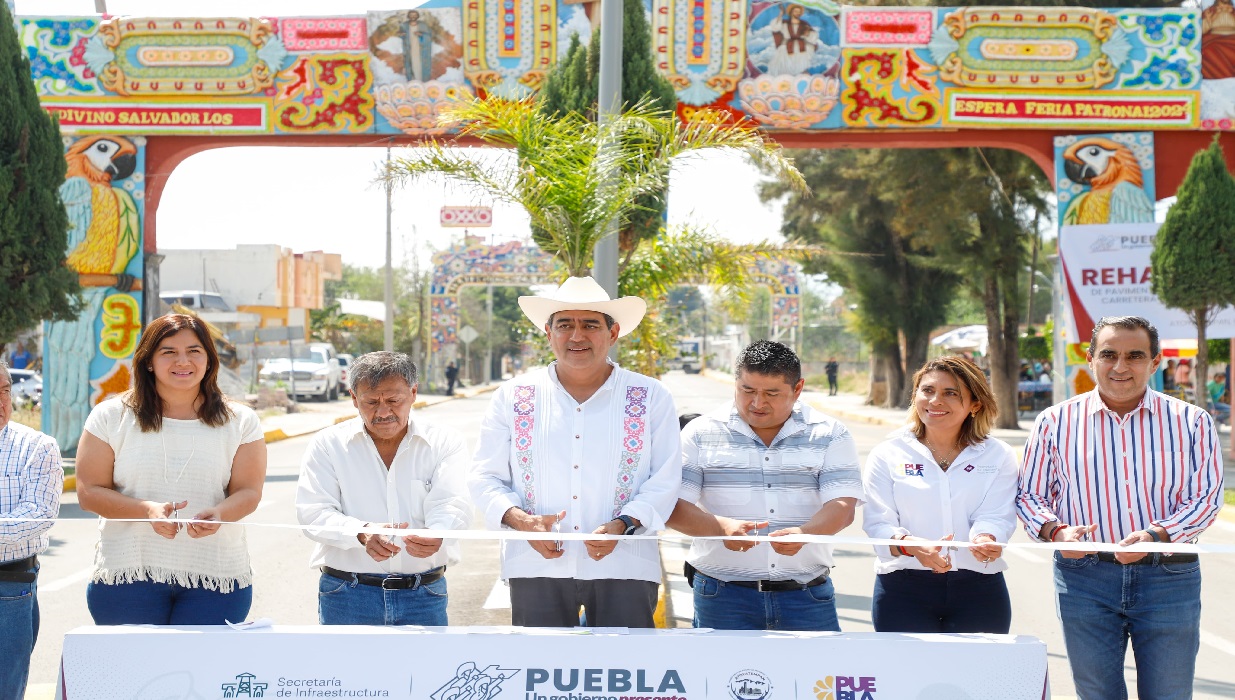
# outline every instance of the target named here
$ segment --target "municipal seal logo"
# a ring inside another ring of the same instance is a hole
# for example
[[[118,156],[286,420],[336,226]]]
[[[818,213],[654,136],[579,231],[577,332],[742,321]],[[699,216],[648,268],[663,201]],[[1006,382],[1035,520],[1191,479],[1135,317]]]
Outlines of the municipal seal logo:
[[[767,675],[757,670],[747,669],[733,674],[729,680],[728,689],[733,700],[765,700],[770,696],[772,689],[772,683]]]

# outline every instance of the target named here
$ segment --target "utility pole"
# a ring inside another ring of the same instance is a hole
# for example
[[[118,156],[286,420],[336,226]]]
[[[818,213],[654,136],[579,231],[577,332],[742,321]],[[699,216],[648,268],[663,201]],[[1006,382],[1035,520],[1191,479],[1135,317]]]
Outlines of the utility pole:
[[[392,192],[393,184],[388,178],[385,183],[386,195],[386,234],[384,295],[385,307],[384,338],[384,351],[394,351],[394,307],[392,253]],[[391,146],[388,141],[386,160],[386,171],[388,176],[391,163]]]
[[[487,317],[486,340],[486,353],[485,364],[482,376],[484,383],[487,384],[492,381],[493,345],[493,321],[494,313],[493,306],[494,302],[493,293],[493,285],[491,279],[487,286]],[[495,246],[495,235],[491,229],[489,237],[489,244],[490,250]]]
[[[623,0],[601,0],[598,114],[598,121],[603,125],[619,115],[622,103],[621,87],[622,71]],[[601,287],[615,300],[618,296],[618,262],[619,250],[618,221],[612,220],[607,225],[606,235],[595,245],[593,256],[593,276]],[[610,358],[616,360],[617,348],[615,344],[609,351]],[[608,175],[611,183],[619,176],[615,171]],[[616,143],[607,147],[617,147]]]

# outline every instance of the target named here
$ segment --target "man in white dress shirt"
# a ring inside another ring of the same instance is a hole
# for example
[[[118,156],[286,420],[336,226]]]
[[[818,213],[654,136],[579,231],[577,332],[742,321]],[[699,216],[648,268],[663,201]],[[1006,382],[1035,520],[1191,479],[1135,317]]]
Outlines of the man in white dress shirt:
[[[547,333],[556,362],[508,381],[496,391],[484,420],[469,482],[473,498],[490,529],[509,528],[520,531],[620,535],[660,531],[675,504],[681,475],[677,420],[672,398],[657,380],[622,369],[607,359],[608,349],[640,323],[647,305],[635,296],[612,300],[592,278],[571,278],[548,297],[520,297],[519,305],[532,323]],[[656,539],[551,540],[503,541],[502,576],[510,585],[513,624],[523,626],[578,626],[580,606],[586,610],[587,623],[594,626],[652,627],[661,570]]]
[[[358,358],[350,369],[352,398],[361,416],[319,432],[305,454],[297,490],[297,513],[300,524],[323,528],[306,530],[306,535],[317,543],[309,564],[322,570],[319,586],[319,620],[321,624],[415,625],[447,625],[447,589],[444,570],[459,561],[458,541],[443,542],[442,538],[414,536],[395,537],[357,532],[365,526],[441,530],[467,529],[473,511],[466,492],[467,454],[461,437],[423,421],[410,419],[417,392],[417,369],[407,354],[375,351]]]
[[[736,362],[735,399],[690,422],[682,432],[683,478],[680,499],[668,525],[688,535],[713,537],[759,535],[833,535],[851,523],[862,496],[861,475],[855,441],[842,423],[798,401],[804,385],[799,357],[782,343],[760,340],[743,349]],[[696,539],[687,558],[694,594],[695,626],[722,629],[840,631],[830,574],[831,546],[818,543]]]

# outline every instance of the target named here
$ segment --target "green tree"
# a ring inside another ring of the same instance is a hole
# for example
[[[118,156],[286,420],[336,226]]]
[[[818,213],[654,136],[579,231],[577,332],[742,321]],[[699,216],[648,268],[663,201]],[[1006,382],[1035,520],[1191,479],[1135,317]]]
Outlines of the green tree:
[[[1198,346],[1193,377],[1197,398],[1202,397],[1207,378],[1209,349],[1206,337],[1208,325],[1222,308],[1235,303],[1235,201],[1235,180],[1226,166],[1221,147],[1216,136],[1211,146],[1195,155],[1177,192],[1177,199],[1157,233],[1151,255],[1151,290],[1168,307],[1182,309],[1196,327]]]
[[[651,34],[642,0],[623,0],[623,19],[621,94],[625,106],[629,107],[642,102],[654,109],[670,113],[676,109],[677,99],[673,86],[656,71],[651,43]],[[594,121],[598,112],[600,33],[592,31],[591,42],[585,47],[574,34],[567,54],[549,73],[539,97],[541,109],[547,113],[559,115],[574,111]],[[632,212],[630,221],[619,231],[619,249],[623,260],[628,260],[640,241],[656,237],[662,226],[668,208],[664,189],[641,196]],[[534,238],[539,244],[544,232],[533,229]]]
[[[63,146],[57,122],[41,107],[31,77],[30,66],[21,49],[8,8],[0,2],[0,198],[0,316],[0,348],[23,329],[40,320],[70,320],[77,317],[79,286],[76,273],[64,265],[69,222],[58,191],[67,173]]]
[[[444,124],[458,127],[460,137],[473,137],[489,145],[515,149],[518,167],[503,167],[475,161],[468,154],[433,140],[410,157],[394,159],[388,176],[400,182],[419,177],[444,177],[469,188],[479,196],[522,206],[534,224],[546,233],[541,248],[561,261],[568,275],[581,276],[590,274],[594,245],[605,235],[608,222],[628,223],[640,196],[661,190],[667,185],[670,165],[675,159],[708,150],[738,152],[792,184],[803,186],[800,175],[776,144],[750,124],[729,124],[725,115],[702,110],[689,122],[640,104],[600,126],[575,112],[546,116],[529,100],[512,102],[490,97],[457,104],[444,114]]]
[[[1036,224],[1049,210],[1048,198],[1053,190],[1045,174],[1030,159],[1013,151],[972,148],[920,151],[917,160],[925,160],[912,187],[906,188],[901,199],[907,229],[918,231],[964,280],[963,288],[982,304],[988,332],[988,370],[999,410],[998,427],[1017,428],[1017,387],[1020,359],[1020,322],[1026,307],[1028,288],[1023,276],[1030,261],[1030,245],[1036,238]]]
[[[887,405],[906,405],[909,399],[906,377],[926,360],[929,334],[962,306],[959,295],[970,296],[987,322],[992,383],[1000,401],[1001,425],[1016,426],[1016,376],[1019,365],[1019,324],[1026,300],[1023,278],[1035,219],[1046,209],[1050,183],[1031,161],[1013,152],[974,149],[924,150],[816,151],[795,156],[816,198],[788,197],[783,232],[794,240],[820,242],[833,253],[818,264],[858,304],[852,326],[872,348],[872,384],[887,381]],[[760,192],[765,200],[787,194],[774,182]],[[874,390],[869,399],[881,400]]]
[[[817,244],[829,252],[808,263],[807,272],[825,272],[830,280],[845,289],[847,299],[857,306],[851,321],[852,330],[872,348],[871,386],[868,401],[890,407],[907,406],[910,398],[906,375],[926,361],[930,332],[945,320],[947,308],[961,277],[914,230],[906,226],[905,199],[918,181],[937,177],[937,170],[924,166],[919,159],[930,151],[884,151],[819,150],[793,153],[815,197],[809,198],[792,193],[784,184],[774,181],[762,186],[760,194],[766,200],[787,196],[781,233],[791,240]]]

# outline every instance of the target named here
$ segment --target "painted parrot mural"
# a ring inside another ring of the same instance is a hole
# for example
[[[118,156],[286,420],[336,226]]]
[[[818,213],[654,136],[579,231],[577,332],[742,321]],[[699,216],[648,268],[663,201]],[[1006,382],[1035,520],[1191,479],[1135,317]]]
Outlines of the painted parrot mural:
[[[1073,143],[1063,154],[1065,173],[1070,180],[1090,187],[1089,191],[1078,195],[1064,213],[1062,225],[1141,223],[1154,221],[1154,204],[1145,193],[1142,170],[1137,158],[1127,146],[1103,137],[1088,137]]]
[[[136,259],[136,272],[141,273],[141,210],[128,189],[115,183],[135,175],[139,162],[138,146],[128,138],[101,135],[83,137],[66,148],[67,174],[60,191],[70,222],[65,263],[77,272],[82,289],[83,308],[77,321],[48,323],[45,358],[46,374],[44,431],[56,438],[63,451],[74,452],[88,413],[95,403],[128,387],[131,368],[121,360],[131,357],[140,328],[140,305],[130,291],[141,289],[141,279],[133,275],[131,266]]]

